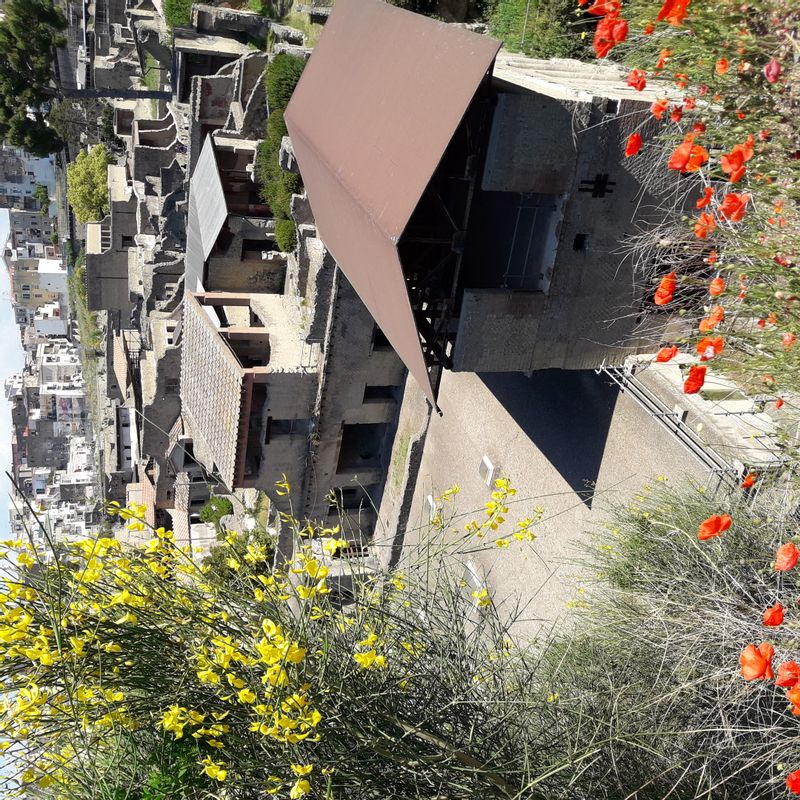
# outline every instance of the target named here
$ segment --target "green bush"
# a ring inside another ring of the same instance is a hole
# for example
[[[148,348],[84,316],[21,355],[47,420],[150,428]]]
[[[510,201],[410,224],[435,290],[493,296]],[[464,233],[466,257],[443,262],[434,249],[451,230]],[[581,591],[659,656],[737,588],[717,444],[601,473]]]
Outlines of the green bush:
[[[289,220],[291,195],[302,191],[302,180],[298,174],[282,170],[279,163],[279,154],[282,138],[288,134],[282,109],[273,110],[268,120],[266,138],[259,146],[256,158],[256,174],[261,186],[260,194],[265,203],[267,203],[276,219]]]
[[[101,220],[109,211],[107,167],[111,162],[111,157],[104,144],[97,144],[88,151],[81,151],[74,162],[67,166],[67,199],[79,223]]]
[[[508,50],[522,52],[530,56],[539,58],[566,57],[580,58],[588,53],[590,39],[582,40],[576,31],[569,26],[576,20],[574,16],[576,5],[572,0],[498,0],[488,14],[489,29],[492,35],[503,40],[504,47]]]
[[[189,24],[191,20],[191,16],[192,0],[164,0],[164,13],[166,21],[170,27],[180,26]]]
[[[233,504],[228,498],[215,496],[210,499],[201,509],[199,514],[201,521],[214,524],[218,531],[220,530],[220,522],[221,518],[230,514],[233,512]]]
[[[250,11],[269,18],[278,19],[281,17],[280,8],[276,7],[270,0],[248,0],[247,6]]]
[[[277,219],[275,226],[275,238],[279,248],[283,252],[290,252],[294,250],[297,240],[295,223],[289,219]]]
[[[267,101],[271,111],[277,109],[282,110],[286,108],[303,71],[305,64],[305,59],[279,52],[268,65],[265,76],[265,84],[267,95]]]

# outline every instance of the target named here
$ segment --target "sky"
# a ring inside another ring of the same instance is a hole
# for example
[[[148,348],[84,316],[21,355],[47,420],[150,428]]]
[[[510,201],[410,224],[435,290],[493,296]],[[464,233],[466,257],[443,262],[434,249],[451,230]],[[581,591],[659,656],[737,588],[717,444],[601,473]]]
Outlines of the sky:
[[[6,400],[3,385],[7,377],[20,371],[24,365],[24,356],[18,327],[15,323],[11,299],[11,285],[4,259],[0,255],[0,536],[7,536],[9,529],[7,509],[9,505],[10,484],[4,473],[11,467],[11,443],[12,439],[11,416],[11,404]],[[0,249],[5,245],[9,231],[9,217],[7,209],[0,209]]]

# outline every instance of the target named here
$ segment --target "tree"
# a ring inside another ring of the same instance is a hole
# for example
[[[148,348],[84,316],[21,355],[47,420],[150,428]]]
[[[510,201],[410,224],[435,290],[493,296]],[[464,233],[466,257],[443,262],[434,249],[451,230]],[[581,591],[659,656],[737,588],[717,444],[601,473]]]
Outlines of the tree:
[[[50,203],[49,191],[45,185],[39,183],[33,191],[32,196],[40,205],[40,211],[42,216],[46,216],[48,212]]]
[[[67,166],[67,199],[78,221],[82,223],[103,218],[109,211],[108,199],[107,168],[111,160],[108,151],[102,143],[87,151],[80,152],[76,161]]]
[[[54,83],[53,64],[55,48],[65,45],[63,32],[67,26],[66,19],[50,0],[9,0],[5,6],[5,16],[0,22],[0,137],[36,155],[43,156],[60,148],[62,143],[57,133],[45,123],[50,101],[59,93]]]

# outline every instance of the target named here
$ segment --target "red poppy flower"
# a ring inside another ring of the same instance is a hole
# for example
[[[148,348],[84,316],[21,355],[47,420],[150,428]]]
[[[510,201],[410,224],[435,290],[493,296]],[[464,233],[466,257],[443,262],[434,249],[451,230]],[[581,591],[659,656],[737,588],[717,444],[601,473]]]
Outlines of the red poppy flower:
[[[693,97],[688,97],[684,99],[684,105],[686,110],[693,110],[696,106],[696,99]]]
[[[721,168],[729,176],[729,180],[733,183],[737,183],[744,175],[746,171],[744,164],[744,159],[742,153],[735,148],[730,153],[722,154],[720,161]]]
[[[793,262],[785,256],[781,254],[777,254],[774,258],[774,262],[780,266],[786,267],[791,266]]]
[[[679,348],[674,345],[670,346],[666,346],[659,349],[655,358],[655,362],[660,363],[664,363],[669,361],[679,353]]]
[[[665,111],[668,107],[669,103],[668,99],[664,98],[662,99],[657,99],[651,106],[650,110],[653,115],[657,120],[661,120]]]
[[[721,277],[717,277],[712,279],[709,285],[709,294],[712,296],[718,296],[722,294],[725,290],[726,286],[725,281]],[[708,263],[712,263],[710,259]]]
[[[732,222],[740,222],[743,218],[751,195],[745,194],[730,193],[725,195],[719,209],[719,213],[723,218]]]
[[[706,361],[712,359],[721,353],[724,347],[724,343],[721,336],[715,337],[706,337],[700,340],[696,346],[696,352],[700,355],[700,361]]]
[[[699,121],[694,123],[693,128],[693,133],[702,133],[706,131],[706,125],[702,122]],[[688,109],[688,104],[687,107]]]
[[[751,159],[754,153],[754,139],[752,135],[748,135],[745,143],[735,145],[729,153],[722,154],[720,161],[721,167],[724,172],[729,175],[730,181],[735,183],[739,181],[746,171],[744,164]]]
[[[745,112],[744,112],[739,109],[737,109],[736,114],[738,119],[743,121],[746,117],[746,116]]]
[[[657,71],[663,69],[666,63],[673,54],[671,50],[665,48],[660,51],[659,58],[656,64],[655,68]]]
[[[784,400],[781,398],[777,398],[775,402],[775,406],[777,410],[778,409],[782,408],[784,404]]]
[[[698,366],[694,365],[690,367],[689,373],[684,383],[683,390],[685,394],[693,394],[699,392],[704,383],[707,369],[705,366]],[[699,538],[705,538],[700,536],[698,533]]]
[[[652,21],[647,23],[643,31],[644,35],[652,35],[655,29],[655,25]]]
[[[790,792],[796,794],[800,794],[800,770],[797,770],[787,775],[786,781],[786,785]]]
[[[757,473],[752,472],[748,472],[741,483],[739,488],[746,489],[752,488],[758,476]]]
[[[639,69],[633,69],[627,77],[627,85],[628,85],[634,88],[638,91],[643,91],[646,86],[646,71]]]
[[[782,341],[783,347],[787,350],[791,349],[794,345],[797,340],[797,336],[790,332],[785,332],[782,336]]]
[[[715,264],[718,259],[718,253],[716,249],[712,249],[707,258],[706,261],[709,265]]]
[[[723,75],[728,72],[730,66],[729,61],[725,58],[720,58],[716,63],[715,70],[718,75]]]
[[[704,189],[704,193],[702,197],[696,201],[696,209],[703,209],[709,205],[713,196],[713,191],[712,187],[707,187]]]
[[[771,679],[774,677],[771,664],[774,653],[774,648],[769,643],[762,643],[757,649],[754,644],[749,644],[742,652],[740,656],[740,665],[742,677],[746,680]]]
[[[788,688],[794,687],[800,679],[800,665],[793,660],[781,663],[778,667],[777,676],[775,682],[777,686]]]
[[[670,24],[676,27],[681,25],[686,16],[691,0],[664,0],[663,4],[656,18],[657,21],[665,20]]]
[[[792,569],[797,563],[800,552],[793,542],[789,542],[780,546],[776,552],[775,567],[775,571],[787,571]]]
[[[712,215],[706,212],[702,212],[698,218],[694,226],[694,232],[696,237],[700,239],[706,239],[709,233],[713,232],[716,227],[716,221]]]
[[[615,15],[621,10],[621,3],[617,0],[594,0],[593,4],[588,8],[586,9],[587,13],[598,16]]]
[[[784,608],[779,602],[773,606],[765,610],[763,614],[763,625],[771,627],[778,627],[784,622]]]
[[[640,150],[642,146],[642,137],[637,131],[629,136],[626,143],[625,154],[626,157],[630,157],[637,154]]]
[[[676,274],[674,271],[663,276],[657,289],[654,296],[654,303],[657,305],[667,305],[673,298],[674,292],[676,288]]]
[[[727,513],[722,515],[713,515],[704,520],[699,527],[697,536],[700,540],[704,541],[719,535],[731,527],[732,519]]]
[[[684,137],[684,142],[675,149],[668,163],[668,169],[683,172],[691,172],[699,170],[709,159],[709,155],[706,149],[699,145],[694,144],[694,133],[689,133]]]
[[[777,82],[782,72],[781,64],[773,57],[764,68],[764,74],[767,81],[773,84]]]
[[[598,58],[602,58],[606,56],[615,45],[626,40],[628,33],[628,24],[627,20],[620,18],[617,12],[607,14],[601,19],[596,27],[593,45],[595,51]]]
[[[683,113],[683,107],[678,105],[679,106],[674,106],[671,112],[670,117],[673,122],[677,123],[681,121]]]
[[[724,319],[724,310],[722,306],[716,305],[710,312],[709,316],[700,321],[697,329],[701,332],[709,332],[715,329]]]

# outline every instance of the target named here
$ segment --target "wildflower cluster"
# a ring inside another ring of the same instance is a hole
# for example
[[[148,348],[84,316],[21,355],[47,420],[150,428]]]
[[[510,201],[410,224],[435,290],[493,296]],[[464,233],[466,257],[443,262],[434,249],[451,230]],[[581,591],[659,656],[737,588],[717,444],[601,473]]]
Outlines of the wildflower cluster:
[[[536,770],[546,774],[572,743],[557,753],[538,746],[539,737],[553,738],[557,723],[534,724],[547,692],[536,684],[525,649],[512,647],[505,623],[487,597],[477,598],[448,567],[445,555],[380,573],[360,558],[351,561],[342,555],[351,547],[338,530],[298,522],[286,511],[281,521],[292,529],[294,545],[292,556],[271,567],[261,544],[232,532],[224,533],[215,562],[231,572],[225,581],[214,580],[208,561],[198,565],[167,529],[154,529],[149,540],[135,547],[104,537],[51,546],[6,542],[4,555],[20,576],[4,581],[0,595],[0,676],[4,697],[0,712],[0,747],[15,766],[18,787],[63,800],[81,800],[121,790],[146,798],[145,785],[191,783],[194,798],[313,797],[358,793],[400,797],[452,783],[455,797],[506,797],[521,791]],[[514,489],[506,479],[499,479],[486,513],[485,530],[500,533]],[[146,508],[111,508],[132,530],[148,530]],[[514,733],[498,751],[496,731],[508,725],[507,699],[515,691]],[[522,520],[511,536],[532,542],[532,520]],[[471,533],[453,544],[452,555],[475,542]],[[291,499],[291,485],[282,480],[279,490]],[[485,732],[476,735],[475,719],[485,720]],[[441,503],[453,500],[456,487],[442,494]],[[573,736],[571,722],[560,735]],[[542,750],[535,764],[529,754]]]
[[[794,347],[800,322],[800,296],[797,188],[800,171],[793,121],[796,117],[797,96],[792,87],[793,55],[791,43],[798,30],[798,15],[776,0],[753,5],[730,2],[707,3],[696,0],[631,0],[624,6],[619,0],[578,0],[586,19],[601,18],[595,29],[595,50],[597,57],[619,57],[630,67],[627,84],[641,92],[654,80],[665,95],[652,102],[649,118],[644,118],[623,144],[625,159],[657,159],[668,173],[683,176],[677,187],[684,200],[663,211],[663,219],[642,239],[648,243],[640,253],[642,272],[653,270],[653,248],[675,251],[652,296],[656,306],[676,305],[685,318],[697,317],[697,338],[688,338],[688,353],[700,351],[705,335],[715,331],[721,344],[723,330],[730,350],[721,359],[722,344],[703,360],[717,359],[715,366],[732,369],[752,382],[756,391],[773,393],[777,402],[781,392],[800,387],[800,369]],[[700,391],[708,369],[697,364],[690,370],[687,393]],[[684,351],[682,338],[661,348],[659,361],[667,361]],[[697,290],[705,286],[706,298]]]

